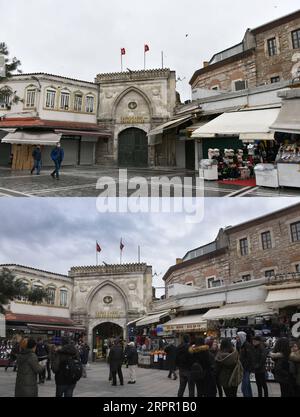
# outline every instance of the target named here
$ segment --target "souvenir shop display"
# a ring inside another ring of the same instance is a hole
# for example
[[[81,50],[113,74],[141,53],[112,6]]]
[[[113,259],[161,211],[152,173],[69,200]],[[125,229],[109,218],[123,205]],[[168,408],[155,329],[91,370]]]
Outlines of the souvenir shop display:
[[[208,158],[210,159],[205,159],[200,161],[199,170],[199,176],[200,178],[204,178],[204,180],[214,180],[214,181],[218,180],[219,176],[218,175],[218,165],[217,158],[216,160],[217,155],[213,149],[209,149],[208,152]]]
[[[254,167],[257,187],[258,186],[274,188],[278,188],[279,184],[278,171],[276,166],[272,164],[259,164]]]

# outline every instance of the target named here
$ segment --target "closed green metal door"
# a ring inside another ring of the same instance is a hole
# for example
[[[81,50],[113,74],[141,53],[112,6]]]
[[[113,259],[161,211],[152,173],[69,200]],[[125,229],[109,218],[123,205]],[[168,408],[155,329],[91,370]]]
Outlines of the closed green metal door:
[[[120,133],[119,137],[118,146],[118,156],[119,166],[124,167],[148,167],[148,140],[145,132],[139,129],[135,128],[129,128]]]

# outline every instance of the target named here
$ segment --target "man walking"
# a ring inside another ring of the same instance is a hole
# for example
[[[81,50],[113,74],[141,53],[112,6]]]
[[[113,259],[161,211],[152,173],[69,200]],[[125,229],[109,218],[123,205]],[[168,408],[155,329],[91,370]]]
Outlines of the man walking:
[[[183,335],[183,342],[177,347],[176,354],[176,365],[179,370],[179,380],[180,378],[179,384],[178,397],[183,397],[186,387],[188,383],[189,392],[189,396],[191,396],[192,390],[192,384],[190,374],[190,369],[192,364],[191,360],[192,358],[190,352],[189,354],[190,340],[189,335]]]
[[[82,373],[83,378],[86,378],[87,376],[86,367],[88,363],[89,354],[90,348],[86,342],[82,341],[80,344],[79,349],[80,358],[83,370],[83,375]]]
[[[176,348],[173,342],[170,342],[164,349],[164,350],[166,353],[166,359],[168,367],[169,372],[168,377],[169,378],[171,379],[173,374],[173,379],[175,380],[177,379],[176,370],[176,362],[175,364],[176,358]]]
[[[247,341],[247,334],[242,331],[237,333],[237,349],[240,355],[240,361],[243,368],[242,391],[244,397],[253,397],[250,379],[250,373],[254,371],[254,349],[252,345]]]
[[[58,181],[59,179],[59,171],[61,167],[61,164],[64,159],[64,151],[61,147],[60,143],[57,143],[55,148],[52,150],[51,154],[51,158],[53,161],[55,165],[55,169],[54,170],[51,174],[52,177],[57,179]]]
[[[118,372],[118,374],[120,385],[124,385],[124,381],[122,371],[122,366],[124,359],[124,351],[119,338],[117,338],[114,343],[110,350],[108,358],[108,362],[110,366],[110,369],[112,377],[112,386],[116,386],[117,384],[117,380],[116,376]]]
[[[127,362],[129,371],[129,375],[130,381],[129,379],[128,384],[135,384],[136,382],[136,370],[138,363],[138,355],[136,347],[134,342],[130,342],[126,348],[125,351],[125,355]]]
[[[264,397],[268,397],[268,389],[266,381],[266,366],[267,352],[260,337],[258,336],[253,338],[252,343],[254,347],[254,368],[256,383],[258,391],[258,397],[262,397],[264,392]]]
[[[41,150],[40,146],[36,146],[32,153],[33,158],[34,162],[33,166],[31,170],[31,174],[33,174],[34,170],[36,170],[36,175],[40,175],[42,161],[42,157]]]
[[[48,346],[43,342],[42,338],[38,338],[36,348],[36,353],[39,362],[48,360],[49,354]],[[39,384],[44,383],[46,378],[46,368],[44,368],[43,372],[39,373]]]

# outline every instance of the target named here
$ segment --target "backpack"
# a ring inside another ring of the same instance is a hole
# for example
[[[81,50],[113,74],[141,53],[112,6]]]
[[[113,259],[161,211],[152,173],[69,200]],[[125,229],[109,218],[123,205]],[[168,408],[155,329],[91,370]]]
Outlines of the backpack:
[[[69,384],[75,384],[79,381],[82,376],[83,370],[82,366],[81,361],[75,358],[70,358],[63,362],[62,365],[61,371],[64,378]]]
[[[197,362],[196,362],[192,364],[190,372],[191,372],[191,379],[194,381],[198,381],[204,379],[205,374],[203,368],[201,364]]]

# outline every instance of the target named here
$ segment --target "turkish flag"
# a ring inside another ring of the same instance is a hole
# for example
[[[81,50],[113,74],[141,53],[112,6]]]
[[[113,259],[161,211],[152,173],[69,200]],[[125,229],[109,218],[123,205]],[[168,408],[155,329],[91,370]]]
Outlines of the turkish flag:
[[[126,49],[125,48],[121,48],[121,55],[125,55],[126,53]]]
[[[148,45],[146,44],[145,43],[144,48],[145,53],[149,51],[150,49]]]
[[[124,245],[122,241],[122,240],[121,238],[120,245],[120,250],[122,251],[124,249]]]
[[[101,248],[99,244],[98,243],[97,241],[96,246],[96,250],[97,252],[101,252]]]

